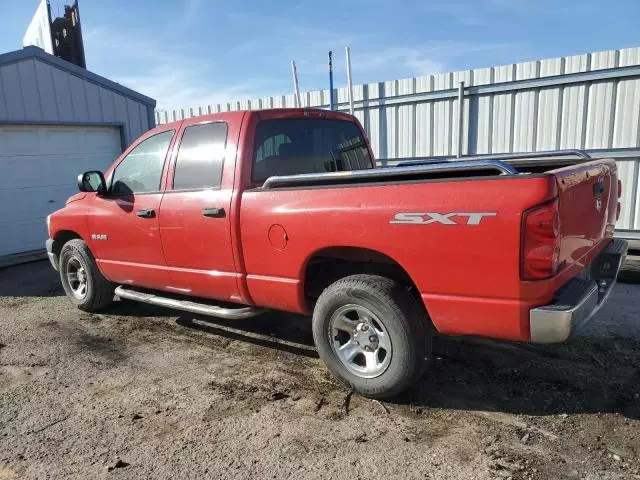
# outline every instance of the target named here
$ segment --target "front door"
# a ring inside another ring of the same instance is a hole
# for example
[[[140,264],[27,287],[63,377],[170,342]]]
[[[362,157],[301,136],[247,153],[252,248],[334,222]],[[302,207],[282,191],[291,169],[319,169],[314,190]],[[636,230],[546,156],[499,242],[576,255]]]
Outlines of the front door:
[[[176,130],[168,130],[144,138],[127,153],[111,173],[107,194],[95,196],[88,217],[88,222],[97,263],[106,277],[114,283],[125,284],[133,284],[143,287],[165,289],[169,282],[159,230],[159,212],[162,198],[161,185],[162,174],[169,147]]]
[[[241,302],[236,281],[238,277],[231,244],[230,215],[233,188],[233,161],[226,160],[228,167],[224,167],[226,154],[235,156],[235,147],[227,145],[227,137],[237,132],[237,128],[224,122],[209,121],[205,123],[185,119],[174,166],[169,172],[166,191],[160,209],[159,222],[163,248],[173,289],[178,292],[195,296],[235,302]]]

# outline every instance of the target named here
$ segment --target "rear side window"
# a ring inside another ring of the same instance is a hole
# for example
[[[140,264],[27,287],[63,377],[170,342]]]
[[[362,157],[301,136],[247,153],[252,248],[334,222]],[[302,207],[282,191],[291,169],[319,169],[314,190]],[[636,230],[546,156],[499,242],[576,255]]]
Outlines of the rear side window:
[[[256,140],[252,176],[253,182],[264,182],[268,177],[311,173],[319,173],[372,168],[372,161],[365,140],[356,124],[348,121],[325,119],[296,118],[298,119],[284,119],[264,120],[259,123],[256,130]]]
[[[173,190],[213,188],[220,188],[228,128],[227,124],[223,122],[217,122],[190,126],[185,129],[178,152],[173,183]]]

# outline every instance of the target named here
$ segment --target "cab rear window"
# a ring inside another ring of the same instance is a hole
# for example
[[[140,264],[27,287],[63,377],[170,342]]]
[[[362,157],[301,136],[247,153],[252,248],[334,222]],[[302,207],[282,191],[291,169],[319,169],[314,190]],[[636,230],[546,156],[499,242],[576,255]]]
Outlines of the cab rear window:
[[[368,169],[373,167],[371,157],[365,140],[356,124],[348,121],[327,119],[296,118],[264,120],[257,125],[252,177],[253,182],[260,183],[272,176],[282,176],[309,173],[316,173]]]

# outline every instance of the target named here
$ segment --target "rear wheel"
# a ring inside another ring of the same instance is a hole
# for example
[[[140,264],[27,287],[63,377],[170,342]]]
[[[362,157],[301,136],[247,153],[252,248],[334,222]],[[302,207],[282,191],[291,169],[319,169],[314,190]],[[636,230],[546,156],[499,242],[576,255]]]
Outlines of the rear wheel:
[[[425,312],[403,286],[390,279],[374,275],[353,275],[337,281],[324,290],[317,302],[313,316],[313,329],[314,339],[320,356],[327,366],[345,385],[363,395],[375,398],[388,398],[396,395],[416,382],[424,372],[431,349],[431,332]]]
[[[114,287],[101,273],[98,269],[94,258],[84,241],[76,238],[67,242],[62,248],[60,255],[59,266],[61,281],[66,294],[73,304],[83,311],[92,312],[98,311],[112,303],[114,295]]]

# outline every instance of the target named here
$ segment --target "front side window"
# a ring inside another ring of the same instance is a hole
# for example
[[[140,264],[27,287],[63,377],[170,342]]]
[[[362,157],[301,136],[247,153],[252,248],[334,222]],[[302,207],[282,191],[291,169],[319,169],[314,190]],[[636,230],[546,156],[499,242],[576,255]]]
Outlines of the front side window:
[[[222,171],[225,153],[228,127],[225,122],[217,122],[190,126],[185,129],[178,152],[174,176],[173,190],[213,188],[219,188],[221,184]]]
[[[296,118],[294,119],[282,119],[264,120],[259,123],[256,130],[256,140],[252,176],[253,182],[264,182],[268,177],[275,176],[367,169],[373,166],[366,142],[356,124],[348,121],[325,119]]]
[[[113,174],[111,186],[111,193],[115,195],[129,195],[137,193],[155,192],[159,191],[163,168],[170,143],[175,131],[171,130],[155,135],[146,139],[136,146],[118,165]]]

